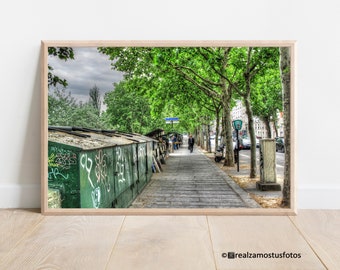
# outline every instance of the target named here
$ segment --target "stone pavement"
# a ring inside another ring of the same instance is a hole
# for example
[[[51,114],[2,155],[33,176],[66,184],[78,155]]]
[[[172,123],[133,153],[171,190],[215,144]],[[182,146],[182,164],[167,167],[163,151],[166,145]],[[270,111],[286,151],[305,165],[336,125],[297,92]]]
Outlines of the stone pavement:
[[[251,194],[269,199],[270,198],[282,198],[283,178],[283,174],[277,174],[277,183],[281,185],[281,191],[270,190],[264,191],[258,190],[256,187],[256,181],[260,180],[259,172],[259,168],[257,167],[257,177],[255,181],[251,181],[247,184],[242,186],[242,189],[249,194]],[[238,172],[237,170],[237,166],[231,167],[225,167],[224,170],[226,174],[230,177],[241,178],[245,177],[249,177],[250,168],[249,161],[243,153],[251,150],[241,150],[240,153],[240,167]],[[205,152],[205,155],[211,159],[213,159],[214,154]],[[223,161],[215,164],[220,168],[224,167],[223,166]],[[257,166],[259,163],[259,156],[257,159]]]
[[[162,172],[153,174],[151,180],[131,205],[131,208],[256,208],[260,207],[255,201],[228,176],[195,146],[193,154],[188,150],[185,144],[179,150],[175,150],[166,160],[166,164],[162,166]]]

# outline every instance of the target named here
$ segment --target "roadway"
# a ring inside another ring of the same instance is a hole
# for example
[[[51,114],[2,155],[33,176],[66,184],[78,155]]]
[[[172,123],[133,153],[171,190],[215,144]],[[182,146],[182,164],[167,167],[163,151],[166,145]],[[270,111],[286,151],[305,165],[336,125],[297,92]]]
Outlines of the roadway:
[[[285,154],[284,153],[276,152],[276,161],[277,177],[283,179],[284,171]],[[245,149],[240,151],[240,163],[249,164],[250,164],[250,149]],[[257,167],[259,164],[259,160],[260,156],[259,152],[259,148],[256,149]],[[211,143],[212,151],[214,151],[215,147],[215,141],[211,139]]]

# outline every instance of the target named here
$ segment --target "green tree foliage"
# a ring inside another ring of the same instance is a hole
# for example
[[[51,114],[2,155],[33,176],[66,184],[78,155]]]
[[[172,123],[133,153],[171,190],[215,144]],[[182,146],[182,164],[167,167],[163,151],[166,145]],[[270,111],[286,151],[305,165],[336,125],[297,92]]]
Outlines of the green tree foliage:
[[[99,51],[109,56],[115,69],[126,73],[124,78],[135,91],[149,100],[152,117],[177,116],[190,122],[185,125],[191,132],[202,128],[210,123],[207,119],[215,119],[218,125],[222,116],[222,132],[226,146],[226,154],[225,165],[234,166],[233,153],[231,119],[231,109],[234,103],[234,98],[242,99],[247,109],[251,137],[253,138],[252,161],[251,177],[256,177],[256,159],[255,138],[253,120],[252,102],[263,99],[265,92],[259,90],[263,82],[259,78],[265,75],[268,69],[278,69],[278,48],[230,48],[198,47],[168,47],[164,48],[154,47],[130,47],[128,48],[99,48]],[[258,108],[257,112],[262,115],[266,109]],[[219,133],[219,126],[215,133]],[[184,121],[180,120],[181,126]]]
[[[149,98],[152,116],[164,117],[175,116],[180,117],[180,124],[176,125],[176,128],[190,128],[186,131],[193,132],[201,123],[202,115],[205,115],[207,110],[218,118],[221,110],[221,102],[220,98],[221,92],[219,80],[219,75],[214,74],[214,70],[209,67],[209,64],[199,52],[199,48],[183,48],[98,48],[101,52],[107,54],[113,62],[112,64],[114,68],[125,73],[125,79],[134,84],[135,91]],[[188,110],[181,109],[188,107],[192,109],[191,113],[188,116]],[[193,116],[193,111],[197,111],[197,115]]]
[[[147,98],[145,98],[134,91],[129,86],[127,82],[123,81],[115,85],[115,89],[112,91],[105,94],[104,102],[107,106],[105,121],[109,123],[110,127],[117,130],[125,132],[138,133],[143,134],[147,133],[151,130],[157,128],[160,120],[157,118],[155,119],[151,116],[149,103]]]
[[[51,93],[49,93],[48,98],[48,124],[55,126],[76,126],[88,128],[106,128],[105,124],[98,114],[96,109],[92,106],[88,104],[77,104],[75,99],[71,95],[70,93],[66,93],[65,89],[62,90],[56,89]]]
[[[226,79],[232,87],[241,98],[245,106],[248,119],[248,126],[251,143],[251,155],[250,178],[256,178],[256,141],[254,125],[254,114],[252,106],[251,94],[253,93],[255,86],[255,81],[257,78],[265,75],[268,69],[278,68],[279,51],[278,48],[254,47],[247,48],[233,48],[231,55],[232,72],[234,73],[235,79],[231,79],[229,74]]]
[[[99,88],[95,85],[90,89],[89,94],[89,105],[91,105],[95,110],[98,115],[100,115],[101,109],[101,101],[100,92]]]
[[[253,85],[253,89],[251,93],[251,102],[253,111],[255,116],[257,116],[265,123],[267,131],[267,137],[271,139],[271,132],[270,123],[273,122],[275,127],[276,127],[277,117],[278,112],[283,112],[282,97],[282,89],[280,76],[280,72],[278,68],[274,69],[269,69],[261,76],[257,76],[254,81]],[[276,128],[276,132],[276,136],[278,136]]]
[[[65,89],[62,90],[56,89],[55,90],[50,92],[48,96],[48,124],[51,125],[63,126],[66,125],[71,122],[71,116],[73,112],[73,108],[76,107],[76,102],[74,98],[72,97],[70,93],[66,93]]]

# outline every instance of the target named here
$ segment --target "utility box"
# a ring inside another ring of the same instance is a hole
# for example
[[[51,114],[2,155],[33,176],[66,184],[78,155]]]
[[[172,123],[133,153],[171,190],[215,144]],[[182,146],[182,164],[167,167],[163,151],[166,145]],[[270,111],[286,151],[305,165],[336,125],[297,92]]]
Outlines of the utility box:
[[[281,190],[281,186],[277,183],[276,166],[276,147],[274,139],[261,139],[260,142],[260,180],[256,184],[257,189],[264,191],[267,190]]]
[[[89,130],[71,127],[52,127],[49,129],[48,152],[48,186],[49,190],[59,190],[61,198],[61,208],[123,208],[128,207],[145,186],[151,178],[152,174],[153,139],[137,134],[130,134],[106,131]]]

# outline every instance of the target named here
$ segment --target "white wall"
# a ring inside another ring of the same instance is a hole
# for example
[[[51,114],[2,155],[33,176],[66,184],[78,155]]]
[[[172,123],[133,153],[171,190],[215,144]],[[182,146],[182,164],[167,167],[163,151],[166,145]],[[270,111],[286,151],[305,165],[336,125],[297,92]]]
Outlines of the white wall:
[[[340,60],[340,6],[337,0],[310,1],[232,0],[187,1],[183,0],[162,1],[156,0],[147,1],[71,0],[48,1],[44,0],[27,1],[23,0],[2,1],[0,21],[1,32],[0,69],[1,92],[0,105],[0,208],[31,207],[40,207],[40,114],[40,40],[297,40],[297,85],[296,98],[297,129],[296,175],[298,208],[340,208],[340,177],[337,170],[340,166],[338,134],[340,130],[340,121],[335,122],[340,114],[339,64]],[[325,127],[332,127],[326,131]]]

